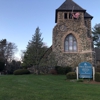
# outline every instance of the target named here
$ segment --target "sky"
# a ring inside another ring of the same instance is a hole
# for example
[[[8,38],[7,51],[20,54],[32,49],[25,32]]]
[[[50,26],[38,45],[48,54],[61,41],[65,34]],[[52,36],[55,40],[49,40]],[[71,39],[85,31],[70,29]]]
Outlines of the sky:
[[[0,40],[3,39],[7,39],[7,41],[14,43],[15,43],[18,49],[18,52],[16,53],[16,57],[20,59],[21,51],[22,50],[26,50],[26,48],[28,44],[29,40],[32,40],[32,35],[34,35],[35,31],[36,28],[39,27],[42,34],[43,41],[48,47],[52,45],[52,31],[55,25],[56,25],[55,20],[55,10],[66,0],[0,0]],[[92,27],[96,24],[100,23],[100,9],[99,9],[100,4],[100,0],[72,0],[75,2],[83,8],[87,10],[88,13],[94,17],[92,20]]]

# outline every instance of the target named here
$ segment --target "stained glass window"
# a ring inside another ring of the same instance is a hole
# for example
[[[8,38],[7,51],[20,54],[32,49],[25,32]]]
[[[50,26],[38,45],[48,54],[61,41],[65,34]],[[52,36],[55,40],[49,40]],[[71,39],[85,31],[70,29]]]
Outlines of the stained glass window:
[[[77,52],[77,42],[75,37],[71,34],[70,34],[65,38],[64,47],[65,52]]]

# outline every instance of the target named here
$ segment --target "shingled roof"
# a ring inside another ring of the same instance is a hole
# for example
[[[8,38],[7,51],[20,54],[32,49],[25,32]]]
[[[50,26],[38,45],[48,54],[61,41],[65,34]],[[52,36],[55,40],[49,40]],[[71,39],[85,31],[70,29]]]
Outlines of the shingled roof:
[[[57,9],[56,10],[56,17],[55,22],[57,22],[57,12],[60,11],[72,11],[72,10],[80,12],[84,12],[85,13],[84,18],[91,18],[92,20],[93,16],[92,16],[86,12],[86,10],[81,7],[72,0],[67,0]],[[74,10],[73,8],[74,6]]]
[[[70,10],[70,12],[73,8],[74,6],[74,10],[79,11],[87,11],[81,7],[73,1],[71,0],[67,0],[57,9],[55,10],[62,10],[60,11],[65,10]]]
[[[86,12],[85,13],[84,17],[87,18],[91,18],[92,20],[93,16],[92,16]]]

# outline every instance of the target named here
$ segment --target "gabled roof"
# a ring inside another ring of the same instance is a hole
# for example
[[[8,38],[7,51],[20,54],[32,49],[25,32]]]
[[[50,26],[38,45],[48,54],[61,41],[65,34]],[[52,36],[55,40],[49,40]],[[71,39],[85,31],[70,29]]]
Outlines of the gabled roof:
[[[91,18],[92,20],[93,16],[92,16],[86,12],[86,10],[81,7],[72,0],[67,0],[57,9],[56,10],[55,22],[57,22],[57,15],[58,11],[70,11],[74,10],[72,11],[84,12],[85,13],[84,18]]]
[[[81,7],[73,1],[71,0],[67,0],[57,9],[55,10],[61,10],[59,11],[66,10],[72,10],[72,9],[78,11],[87,11]],[[74,6],[74,9],[73,8]]]
[[[92,16],[86,12],[85,13],[84,17],[87,18],[91,18],[92,20],[93,16]]]

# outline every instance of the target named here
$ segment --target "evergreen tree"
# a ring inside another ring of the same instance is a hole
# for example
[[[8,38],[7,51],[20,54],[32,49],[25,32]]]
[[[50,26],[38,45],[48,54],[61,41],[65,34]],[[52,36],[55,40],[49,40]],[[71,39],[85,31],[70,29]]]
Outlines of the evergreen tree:
[[[28,42],[27,49],[25,53],[24,54],[24,64],[30,66],[36,66],[36,67],[39,72],[39,64],[42,56],[47,49],[48,48],[44,45],[43,41],[43,38],[41,38],[41,35],[39,27],[37,27],[35,31],[35,33],[32,37],[32,40]]]
[[[96,24],[93,29],[92,32],[94,44],[95,46],[100,48],[100,24]]]

